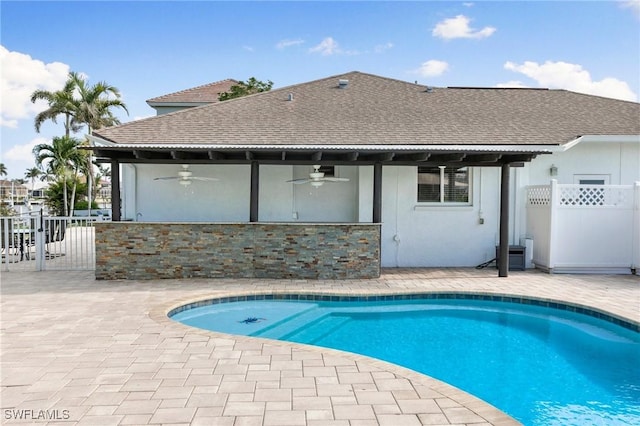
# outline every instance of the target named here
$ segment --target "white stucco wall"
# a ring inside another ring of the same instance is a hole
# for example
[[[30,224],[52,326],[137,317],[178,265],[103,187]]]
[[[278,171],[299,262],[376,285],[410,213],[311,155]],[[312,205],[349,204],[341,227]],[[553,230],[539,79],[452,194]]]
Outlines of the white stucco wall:
[[[260,165],[259,220],[267,222],[342,222],[347,223],[358,222],[358,200],[359,176],[357,167],[335,166],[335,175],[341,177],[348,178],[349,182],[325,182],[321,187],[314,187],[309,184],[293,184],[286,181],[294,179],[306,178],[313,169],[309,166],[294,166]]]
[[[470,205],[436,205],[417,202],[417,167],[388,166],[383,168],[383,220],[381,241],[382,247],[382,267],[453,266],[475,266],[493,258],[498,237],[499,185],[500,174],[497,168],[475,168],[472,172],[472,201]],[[485,223],[480,223],[481,216]]]
[[[617,142],[613,140],[609,142],[582,142],[563,152],[557,152],[550,155],[540,155],[525,167],[529,174],[529,184],[534,185],[549,184],[551,179],[556,179],[559,184],[570,184],[579,183],[574,181],[575,175],[604,175],[609,177],[609,185],[629,185],[640,180],[640,143],[626,142]],[[557,169],[557,176],[551,176],[549,171],[553,164]]]
[[[153,180],[157,177],[178,175],[179,165],[167,165],[135,164],[136,173],[134,196],[134,202],[129,204],[132,208],[125,209],[124,218],[139,221],[155,222],[160,221],[186,222],[193,221],[216,221],[239,222],[249,220],[250,165],[189,165],[194,176],[219,178],[219,181],[194,181],[188,186],[182,186],[175,180]],[[128,188],[132,187],[131,172],[127,165],[123,169],[123,182]]]

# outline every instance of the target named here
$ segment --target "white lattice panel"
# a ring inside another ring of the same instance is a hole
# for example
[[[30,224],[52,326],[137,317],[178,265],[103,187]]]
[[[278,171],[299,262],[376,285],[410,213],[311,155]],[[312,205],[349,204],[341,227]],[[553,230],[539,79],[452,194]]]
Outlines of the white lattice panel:
[[[551,190],[550,186],[531,186],[527,188],[527,205],[549,205],[551,196]]]
[[[633,194],[631,189],[612,186],[607,186],[597,185],[593,186],[581,185],[558,185],[559,194],[558,198],[560,206],[579,206],[592,207],[597,206],[620,207],[630,207],[632,204]]]

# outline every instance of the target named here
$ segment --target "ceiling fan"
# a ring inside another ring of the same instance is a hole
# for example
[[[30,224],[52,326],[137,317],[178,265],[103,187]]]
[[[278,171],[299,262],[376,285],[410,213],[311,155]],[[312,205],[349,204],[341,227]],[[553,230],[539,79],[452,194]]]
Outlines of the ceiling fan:
[[[183,164],[181,170],[179,171],[177,176],[158,177],[153,180],[178,180],[180,185],[187,186],[191,184],[193,180],[204,181],[218,181],[218,178],[205,177],[201,177],[193,176],[193,172],[189,170],[189,164]]]
[[[305,178],[289,180],[286,182],[291,182],[294,184],[299,184],[310,183],[314,187],[318,187],[322,186],[326,182],[346,182],[350,180],[347,178],[333,177],[331,176],[325,177],[325,173],[320,171],[321,165],[313,165],[313,171],[310,173],[308,178]]]

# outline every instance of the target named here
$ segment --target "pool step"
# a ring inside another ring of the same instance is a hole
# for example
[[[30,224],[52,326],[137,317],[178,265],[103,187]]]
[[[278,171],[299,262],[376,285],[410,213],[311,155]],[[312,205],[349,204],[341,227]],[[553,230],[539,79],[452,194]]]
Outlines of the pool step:
[[[329,314],[329,311],[315,306],[313,308],[306,310],[277,323],[269,327],[263,329],[251,335],[254,336],[282,340],[288,340],[287,337],[299,332],[302,329],[306,329],[312,327],[314,323],[318,322],[324,317]]]

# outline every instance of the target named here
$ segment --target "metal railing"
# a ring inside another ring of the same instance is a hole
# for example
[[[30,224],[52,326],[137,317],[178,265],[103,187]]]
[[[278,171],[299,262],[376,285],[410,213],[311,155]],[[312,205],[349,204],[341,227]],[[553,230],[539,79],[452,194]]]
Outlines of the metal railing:
[[[2,246],[1,266],[3,271],[82,270],[95,270],[95,247],[94,222],[104,220],[100,217],[50,217],[44,216],[39,213],[18,216],[0,217],[0,238]]]

